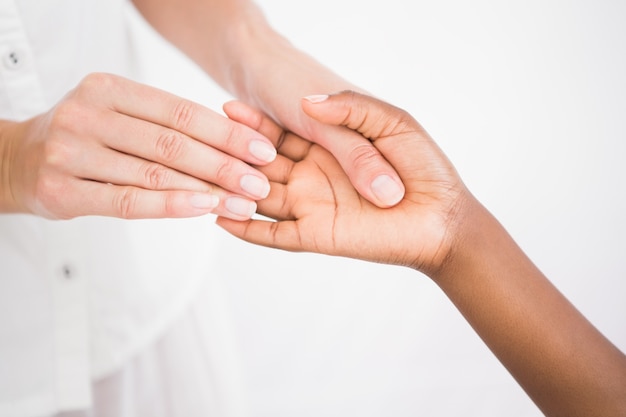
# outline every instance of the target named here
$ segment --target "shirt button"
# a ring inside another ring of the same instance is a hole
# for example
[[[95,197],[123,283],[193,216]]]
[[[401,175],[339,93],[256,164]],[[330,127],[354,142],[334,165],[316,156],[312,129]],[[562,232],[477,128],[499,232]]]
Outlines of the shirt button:
[[[3,58],[3,63],[6,68],[10,70],[16,70],[20,68],[23,64],[24,58],[24,54],[17,50],[12,50],[5,54]]]
[[[73,278],[74,273],[73,269],[70,265],[66,264],[62,266],[61,271],[62,277],[68,280],[72,278]]]

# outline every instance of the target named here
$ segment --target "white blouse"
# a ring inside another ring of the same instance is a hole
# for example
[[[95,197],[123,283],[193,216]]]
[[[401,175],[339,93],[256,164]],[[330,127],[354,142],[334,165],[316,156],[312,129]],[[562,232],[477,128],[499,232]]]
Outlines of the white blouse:
[[[50,221],[30,215],[0,215],[0,415],[13,417],[50,414],[59,410],[89,407],[91,400],[91,380],[109,376],[134,354],[156,340],[184,310],[204,280],[211,277],[214,243],[207,229],[209,219],[128,221],[98,217],[86,217],[68,221]],[[0,0],[0,119],[22,120],[48,110],[88,72],[110,72],[133,78],[138,76],[133,51],[135,47],[126,30],[124,12],[125,0]]]

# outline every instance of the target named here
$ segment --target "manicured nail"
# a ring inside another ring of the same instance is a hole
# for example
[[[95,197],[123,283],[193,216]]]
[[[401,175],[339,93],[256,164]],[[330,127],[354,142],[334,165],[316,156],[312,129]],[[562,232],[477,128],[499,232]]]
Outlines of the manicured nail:
[[[312,103],[319,103],[324,101],[328,99],[329,97],[329,95],[310,95],[303,98],[305,99]]]
[[[277,154],[276,149],[265,141],[257,140],[252,140],[249,145],[249,150],[252,155],[256,158],[262,161],[267,162],[271,162],[275,159]]]
[[[248,174],[243,176],[240,180],[240,185],[243,190],[252,195],[261,198],[265,198],[269,194],[270,188],[269,183],[265,180],[257,176]]]
[[[371,184],[371,188],[375,196],[384,204],[391,206],[395,205],[403,198],[404,192],[403,188],[395,181],[387,175],[380,175],[373,180]]]
[[[219,202],[219,197],[215,195],[209,194],[205,194],[197,193],[190,196],[189,202],[192,207],[199,209],[212,209],[218,206]]]
[[[249,218],[256,212],[257,207],[256,203],[239,197],[231,197],[226,200],[225,205],[226,209],[234,215]]]

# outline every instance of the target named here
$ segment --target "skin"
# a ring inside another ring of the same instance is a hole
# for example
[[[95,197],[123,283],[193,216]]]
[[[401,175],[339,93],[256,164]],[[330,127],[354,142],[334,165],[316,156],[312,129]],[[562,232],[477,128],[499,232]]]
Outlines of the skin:
[[[314,96],[302,101],[303,110],[318,122],[350,128],[372,142],[395,168],[406,186],[406,195],[400,203],[389,209],[377,208],[358,194],[336,160],[324,149],[282,129],[259,111],[237,102],[227,104],[224,109],[230,117],[263,133],[278,145],[279,157],[261,170],[270,178],[272,188],[268,197],[259,202],[259,212],[275,221],[251,220],[240,222],[218,217],[218,224],[234,235],[250,242],[291,251],[308,251],[406,266],[426,274],[440,287],[546,416],[626,416],[626,356],[586,320],[531,262],[499,223],[469,192],[448,160],[420,125],[407,113],[390,105],[357,93],[345,92],[330,96]]]
[[[24,122],[0,120],[0,213],[29,213],[53,219],[66,219],[86,215],[101,215],[128,218],[190,217],[211,212],[237,220],[250,218],[256,208],[256,201],[266,196],[269,186],[266,176],[250,165],[261,166],[271,161],[276,154],[267,138],[249,128],[198,105],[162,91],[108,74],[90,74],[49,111]],[[222,86],[241,99],[261,108],[289,129],[327,148],[341,163],[358,190],[370,201],[381,207],[393,206],[402,198],[405,188],[392,167],[369,142],[348,129],[324,125],[305,116],[298,105],[299,97],[313,91],[355,88],[291,45],[271,28],[260,11],[252,2],[244,0],[135,0],[136,7],[156,29],[191,58]],[[329,137],[341,139],[328,142]]]
[[[237,219],[248,218],[256,208],[254,201],[267,194],[267,180],[264,175],[244,162],[263,164],[274,158],[275,151],[270,141],[252,129],[231,121],[205,108],[159,90],[108,74],[91,74],[50,111],[23,122],[0,122],[0,153],[2,157],[2,187],[0,211],[30,213],[53,219],[65,219],[92,214],[129,218],[156,217],[184,217],[204,214],[211,211]],[[245,191],[243,177],[256,179],[264,188]],[[242,213],[233,213],[227,208],[235,202],[242,206]],[[265,146],[266,154],[253,155],[251,148]]]
[[[390,207],[402,199],[404,186],[393,168],[370,143],[349,129],[322,124],[306,116],[299,105],[300,97],[322,91],[359,90],[354,85],[341,78],[303,52],[295,48],[269,25],[259,8],[248,0],[134,0],[134,4],[146,18],[162,35],[188,55],[215,80],[239,99],[264,111],[288,129],[328,149],[341,164],[357,190],[369,201],[380,207]]]

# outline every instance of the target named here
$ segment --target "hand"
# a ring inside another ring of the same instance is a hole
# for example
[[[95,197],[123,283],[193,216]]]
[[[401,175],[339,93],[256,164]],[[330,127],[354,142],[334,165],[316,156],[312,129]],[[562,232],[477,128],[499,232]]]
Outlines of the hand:
[[[274,159],[276,151],[269,140],[254,130],[236,123],[201,106],[156,89],[115,76],[104,74],[93,74],[88,76],[56,106],[49,112],[22,123],[4,122],[1,136],[3,194],[0,203],[0,211],[32,213],[50,218],[65,219],[85,215],[98,215],[132,218],[186,217],[212,212],[238,220],[250,218],[256,208],[255,201],[266,196],[270,186],[265,175],[247,164],[263,165]]]
[[[381,101],[356,93],[344,92],[330,97],[318,96],[302,101],[303,110],[315,120],[331,126],[346,126],[371,142],[397,171],[406,187],[404,199],[394,207],[384,209],[374,206],[358,193],[335,158],[326,150],[291,133],[284,131],[267,117],[239,102],[226,103],[224,109],[228,116],[261,132],[276,144],[279,154],[276,161],[261,169],[271,181],[271,192],[267,198],[259,202],[258,212],[278,221],[251,220],[239,223],[218,217],[218,224],[234,235],[253,243],[294,251],[310,251],[409,266],[429,273],[441,267],[453,243],[455,223],[458,211],[471,196],[448,160],[420,125],[405,112]]]
[[[294,251],[309,251],[413,267],[430,276],[459,310],[482,339],[546,415],[583,415],[622,416],[626,408],[626,357],[585,319],[530,261],[498,222],[467,190],[446,158],[418,123],[403,111],[371,98],[354,93],[341,93],[330,97],[314,97],[302,102],[304,111],[318,121],[332,125],[344,125],[367,137],[397,171],[406,187],[406,196],[397,206],[385,209],[375,207],[358,194],[337,162],[326,150],[281,129],[268,118],[240,103],[230,103],[224,108],[229,116],[264,133],[278,145],[278,159],[262,169],[271,181],[272,189],[268,198],[259,202],[259,212],[277,221],[250,220],[243,222],[218,217],[218,224],[236,236],[257,244]]]
[[[197,63],[221,85],[241,100],[261,109],[288,130],[325,148],[337,159],[354,186],[367,200],[380,207],[389,207],[395,205],[403,198],[405,187],[393,168],[370,142],[357,133],[343,127],[322,124],[304,114],[299,105],[300,97],[316,91],[338,91],[357,87],[341,78],[303,52],[295,48],[269,25],[258,5],[248,0],[212,1],[162,0],[158,2],[147,0],[133,0],[136,7],[163,35],[180,48]]]
[[[346,127],[324,124],[309,117],[300,111],[301,120],[293,128],[303,132],[302,137],[327,149],[335,158],[345,172],[354,188],[367,200],[379,207],[392,207],[404,198],[405,187],[395,170],[378,150],[373,146],[371,142],[355,131]],[[288,119],[287,126],[291,125]]]

